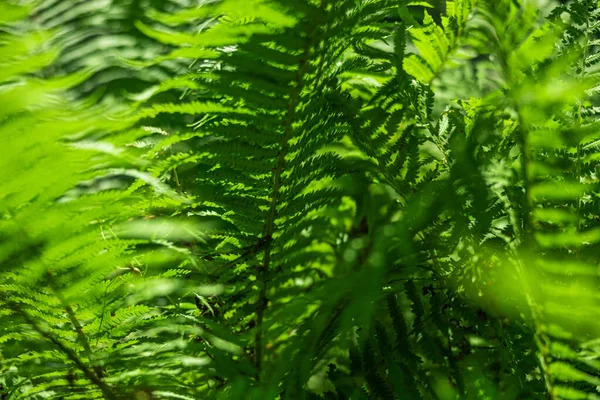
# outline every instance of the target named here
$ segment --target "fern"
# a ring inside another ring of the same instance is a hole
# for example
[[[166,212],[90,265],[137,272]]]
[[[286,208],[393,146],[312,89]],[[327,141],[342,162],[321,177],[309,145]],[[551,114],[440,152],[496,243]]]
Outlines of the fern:
[[[586,0],[573,0],[558,6],[503,0],[492,3],[456,0],[440,5],[407,1],[254,0],[186,1],[44,1],[29,5],[15,0],[0,3],[0,144],[5,154],[0,161],[0,250],[1,270],[0,391],[2,398],[357,399],[596,398],[600,365],[597,361],[597,173],[598,3]]]

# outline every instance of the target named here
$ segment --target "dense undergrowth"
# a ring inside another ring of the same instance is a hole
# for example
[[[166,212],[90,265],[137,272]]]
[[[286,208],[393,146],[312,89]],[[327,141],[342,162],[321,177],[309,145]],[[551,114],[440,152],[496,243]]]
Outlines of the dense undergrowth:
[[[595,399],[600,398],[599,247],[600,122],[598,118],[600,4],[596,1],[460,0],[437,2],[398,0],[2,0],[0,8],[0,399],[9,399]]]

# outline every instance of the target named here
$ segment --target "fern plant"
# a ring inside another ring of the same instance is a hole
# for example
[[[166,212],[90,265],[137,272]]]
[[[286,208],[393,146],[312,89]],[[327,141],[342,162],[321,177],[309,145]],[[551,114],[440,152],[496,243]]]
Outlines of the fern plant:
[[[390,0],[266,0],[87,2],[65,1],[25,5],[15,2],[0,3],[2,31],[0,136],[7,155],[1,162],[1,252],[0,392],[4,398],[355,399],[573,399],[598,397],[597,302],[596,132],[598,3],[587,0],[574,0],[561,5],[521,1],[452,0],[443,4]]]

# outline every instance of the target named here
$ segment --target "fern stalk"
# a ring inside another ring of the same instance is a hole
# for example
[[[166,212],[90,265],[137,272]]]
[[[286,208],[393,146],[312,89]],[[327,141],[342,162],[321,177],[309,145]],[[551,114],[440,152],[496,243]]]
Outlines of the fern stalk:
[[[87,337],[83,331],[83,329],[72,307],[67,303],[65,299],[61,294],[59,290],[52,284],[50,286],[57,297],[61,303],[63,307],[67,313],[68,317],[77,333],[78,340],[79,340],[87,356],[91,363],[93,363],[93,353]],[[94,371],[98,377],[98,378],[102,379],[104,374],[101,368],[97,365],[93,365]],[[51,283],[52,282],[53,278],[50,272],[48,274]]]
[[[118,396],[113,391],[103,380],[98,374],[87,366],[72,349],[65,345],[57,338],[52,335],[48,330],[43,328],[14,302],[9,302],[9,306],[24,318],[27,323],[37,332],[43,337],[53,344],[62,352],[82,371],[86,378],[100,389],[106,400],[117,400]]]
[[[255,365],[257,372],[257,376],[260,380],[263,351],[263,326],[264,314],[268,304],[266,296],[267,288],[266,275],[270,267],[272,243],[279,200],[282,175],[285,167],[285,160],[289,147],[289,141],[292,137],[296,108],[299,104],[300,96],[304,83],[304,76],[307,71],[312,48],[316,43],[316,35],[320,26],[319,21],[315,21],[314,27],[306,40],[302,56],[299,61],[295,79],[295,86],[291,93],[283,123],[284,131],[279,145],[280,149],[273,172],[274,177],[271,192],[269,209],[264,227],[263,236],[265,247],[262,264],[258,269],[258,279],[261,283],[256,314],[255,355]],[[324,10],[325,0],[321,0],[320,9]]]

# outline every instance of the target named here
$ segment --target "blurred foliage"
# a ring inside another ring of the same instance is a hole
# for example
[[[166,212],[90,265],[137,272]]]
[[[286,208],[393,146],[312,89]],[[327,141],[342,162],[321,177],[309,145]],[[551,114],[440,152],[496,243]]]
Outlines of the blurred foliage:
[[[0,6],[0,399],[9,399],[587,399],[600,399],[599,190],[600,3],[596,1],[468,0],[434,1],[378,0],[2,0]]]

